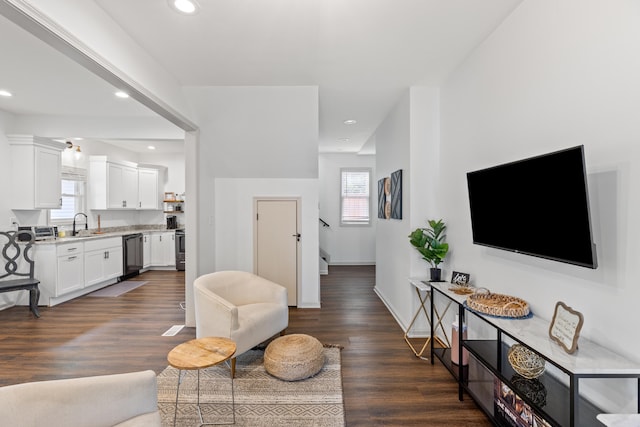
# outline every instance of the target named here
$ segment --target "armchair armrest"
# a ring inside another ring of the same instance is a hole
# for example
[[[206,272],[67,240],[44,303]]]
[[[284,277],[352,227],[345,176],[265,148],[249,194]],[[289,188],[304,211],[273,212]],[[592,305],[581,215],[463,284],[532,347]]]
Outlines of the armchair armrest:
[[[194,290],[199,295],[195,300],[196,329],[198,338],[208,336],[219,336],[228,337],[239,327],[238,316],[238,311],[237,306],[206,288],[196,286]]]

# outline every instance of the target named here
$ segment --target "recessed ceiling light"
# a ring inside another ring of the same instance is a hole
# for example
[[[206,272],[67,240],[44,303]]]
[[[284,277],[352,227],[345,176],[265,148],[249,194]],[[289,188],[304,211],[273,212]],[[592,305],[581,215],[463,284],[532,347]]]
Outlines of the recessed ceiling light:
[[[175,10],[183,14],[191,15],[196,13],[199,9],[198,3],[194,0],[168,0],[170,6]]]
[[[155,146],[149,145],[147,148],[150,150],[155,150],[156,148]]]
[[[81,137],[74,137],[71,139],[78,141],[83,140],[83,138]]]
[[[357,121],[353,119],[349,119],[342,122],[346,125],[352,125],[357,123]]]
[[[129,94],[123,91],[119,91],[114,94],[117,96],[117,97],[125,99],[125,98],[129,98]]]
[[[10,97],[13,96],[11,92],[4,90],[0,90],[0,96],[6,97]]]
[[[340,138],[339,141],[345,143],[350,142],[350,138]]]

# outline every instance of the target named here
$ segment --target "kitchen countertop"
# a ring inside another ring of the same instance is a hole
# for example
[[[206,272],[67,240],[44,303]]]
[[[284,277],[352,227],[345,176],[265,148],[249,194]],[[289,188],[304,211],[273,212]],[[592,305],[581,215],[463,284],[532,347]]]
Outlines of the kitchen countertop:
[[[35,242],[36,245],[52,245],[83,241],[101,239],[115,237],[121,237],[127,235],[140,233],[144,234],[166,232],[174,232],[177,230],[171,229],[150,229],[146,228],[144,229],[135,229],[104,232],[99,233],[93,232],[86,232],[85,230],[81,230],[77,236],[71,237],[63,237],[40,240]]]

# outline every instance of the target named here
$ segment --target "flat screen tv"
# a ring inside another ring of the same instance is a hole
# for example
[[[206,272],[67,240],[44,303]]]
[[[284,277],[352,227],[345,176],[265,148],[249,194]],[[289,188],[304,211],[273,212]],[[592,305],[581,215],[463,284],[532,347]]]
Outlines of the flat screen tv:
[[[596,252],[592,237],[583,145],[564,150],[467,173],[467,179],[472,225],[473,243],[486,246],[591,268],[597,268]]]

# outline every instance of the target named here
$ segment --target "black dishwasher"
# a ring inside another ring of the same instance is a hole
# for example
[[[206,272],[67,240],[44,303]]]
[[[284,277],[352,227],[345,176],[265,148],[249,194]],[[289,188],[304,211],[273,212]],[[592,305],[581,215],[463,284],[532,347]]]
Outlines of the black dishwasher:
[[[143,237],[142,233],[136,233],[123,236],[123,274],[120,278],[120,280],[125,280],[131,277],[138,275],[140,270],[143,268]]]

